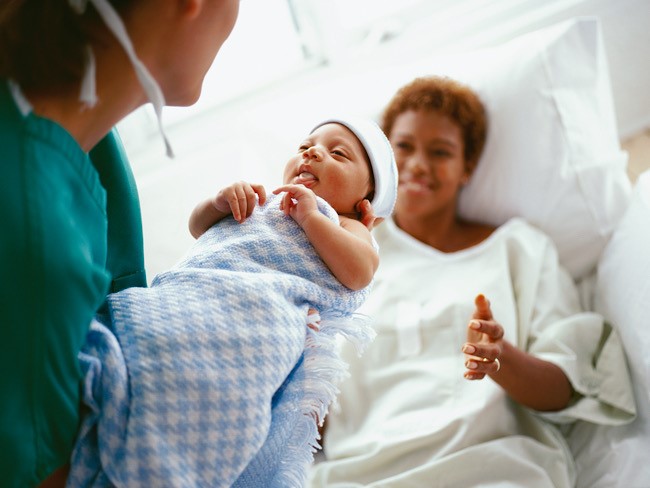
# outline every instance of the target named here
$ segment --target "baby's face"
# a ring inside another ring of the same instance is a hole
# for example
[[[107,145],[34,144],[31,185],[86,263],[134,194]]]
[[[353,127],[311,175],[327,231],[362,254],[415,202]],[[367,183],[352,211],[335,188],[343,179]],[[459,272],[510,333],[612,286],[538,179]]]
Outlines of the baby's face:
[[[340,214],[356,214],[355,205],[369,194],[372,188],[370,163],[364,147],[354,134],[346,127],[337,123],[328,123],[316,129],[301,143],[297,154],[290,158],[286,165],[284,173],[284,183],[301,184],[313,190],[315,194],[327,201]]]

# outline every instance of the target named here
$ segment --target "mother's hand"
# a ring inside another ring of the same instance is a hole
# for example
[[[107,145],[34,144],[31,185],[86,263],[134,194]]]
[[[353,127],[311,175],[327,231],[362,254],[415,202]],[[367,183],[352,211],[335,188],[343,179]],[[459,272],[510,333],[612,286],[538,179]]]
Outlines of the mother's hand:
[[[493,319],[489,301],[481,294],[475,298],[475,310],[467,329],[467,342],[463,345],[462,350],[465,355],[465,365],[467,369],[464,374],[465,378],[471,380],[479,380],[484,378],[486,374],[495,375],[501,368],[499,358],[503,350],[503,342],[504,330],[502,326]]]

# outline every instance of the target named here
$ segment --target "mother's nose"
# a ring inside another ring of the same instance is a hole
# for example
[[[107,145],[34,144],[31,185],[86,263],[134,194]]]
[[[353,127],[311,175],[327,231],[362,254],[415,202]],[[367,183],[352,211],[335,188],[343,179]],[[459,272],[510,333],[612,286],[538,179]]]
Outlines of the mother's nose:
[[[428,171],[429,167],[426,160],[420,155],[416,154],[409,155],[411,156],[403,158],[401,162],[398,162],[399,169],[407,169],[413,173],[423,173]]]

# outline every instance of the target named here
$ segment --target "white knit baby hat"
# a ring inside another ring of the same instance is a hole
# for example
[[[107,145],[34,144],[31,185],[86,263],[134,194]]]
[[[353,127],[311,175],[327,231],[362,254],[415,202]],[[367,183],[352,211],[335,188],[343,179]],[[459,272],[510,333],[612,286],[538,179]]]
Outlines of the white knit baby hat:
[[[374,196],[371,202],[375,216],[385,218],[391,215],[396,201],[398,177],[395,160],[391,145],[381,129],[374,121],[357,116],[347,116],[326,119],[315,126],[311,132],[328,123],[338,123],[350,129],[362,143],[368,155],[373,172],[375,185]]]

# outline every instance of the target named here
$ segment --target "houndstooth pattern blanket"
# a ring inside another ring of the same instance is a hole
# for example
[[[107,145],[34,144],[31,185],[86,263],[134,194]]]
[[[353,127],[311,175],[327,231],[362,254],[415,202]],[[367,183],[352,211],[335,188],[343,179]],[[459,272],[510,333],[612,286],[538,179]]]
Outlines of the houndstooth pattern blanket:
[[[85,374],[83,394],[87,410],[73,455],[68,486],[283,487],[302,486],[317,443],[316,421],[322,419],[337,392],[336,383],[347,373],[337,354],[336,336],[342,334],[363,348],[373,334],[366,321],[353,314],[367,296],[368,288],[354,293],[339,283],[328,270],[296,223],[279,210],[279,197],[272,197],[241,225],[228,217],[201,236],[181,263],[155,278],[150,288],[132,288],[109,296],[110,319],[93,323],[80,358]],[[320,328],[307,326],[310,307],[320,312]],[[339,218],[332,208],[319,198],[319,209],[337,223]]]

